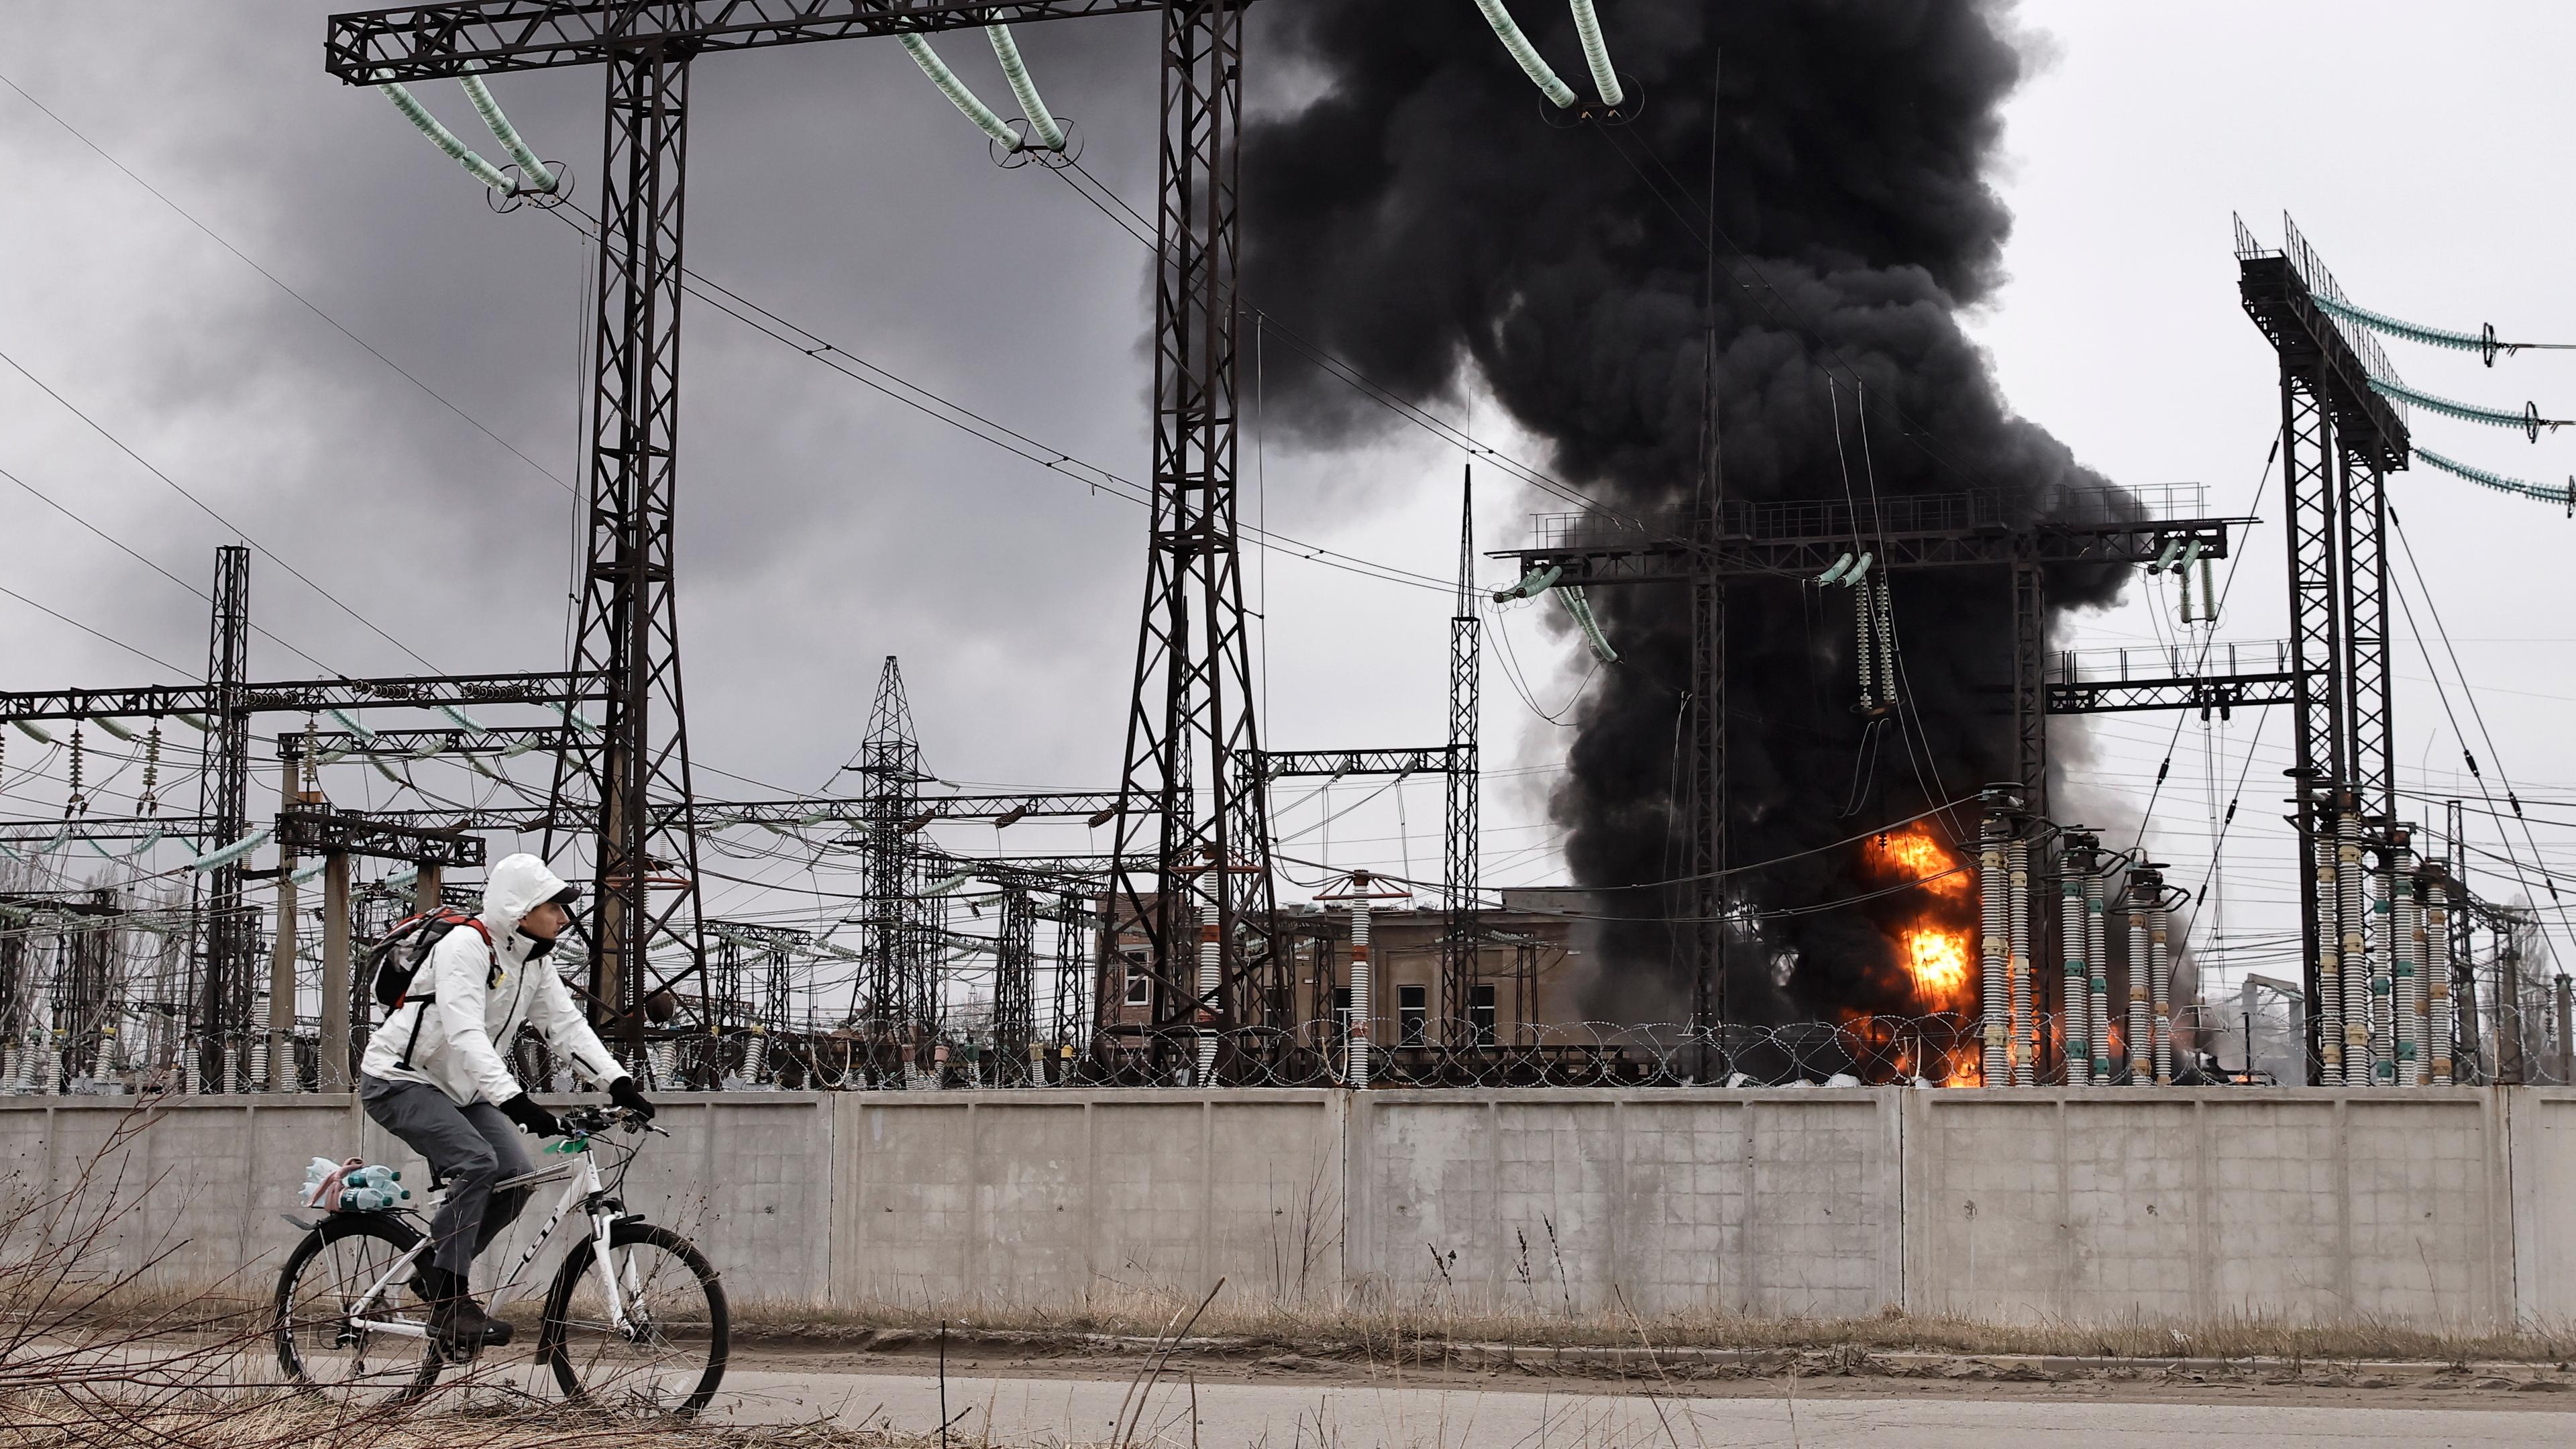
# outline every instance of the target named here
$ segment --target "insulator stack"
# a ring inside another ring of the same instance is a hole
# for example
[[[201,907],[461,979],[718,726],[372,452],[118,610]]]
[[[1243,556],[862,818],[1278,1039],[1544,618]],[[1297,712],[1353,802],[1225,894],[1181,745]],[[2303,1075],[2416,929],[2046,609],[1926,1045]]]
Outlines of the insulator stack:
[[[1346,1046],[1346,1080],[1353,1089],[1367,1089],[1370,1075],[1370,931],[1371,909],[1365,898],[1352,902],[1349,1024]]]
[[[2086,960],[2086,919],[2083,882],[2089,870],[2090,840],[2084,836],[2068,836],[2061,850],[2059,880],[2060,932],[2062,961],[2061,1010],[2062,1052],[2068,1086],[2091,1085],[2091,1054],[2089,1032],[2089,972]]]
[[[2010,1049],[2010,1082],[2017,1087],[2034,1085],[2033,1028],[2028,852],[2027,842],[2016,837],[2008,844],[2010,958],[2009,962],[2011,1029]]]
[[[2337,845],[2332,833],[2330,812],[2319,812],[2319,831],[2313,844],[2316,861],[2316,895],[2318,919],[2314,926],[2319,956],[2317,972],[2318,996],[2315,1004],[2321,1085],[2341,1086],[2345,1081],[2341,1011],[2341,939],[2336,922],[2339,894]]]
[[[2420,952],[2422,935],[2406,836],[2402,830],[2393,839],[2386,876],[2390,895],[2392,1051],[2394,1080],[2399,1087],[2423,1086],[2421,1040]]]
[[[2374,1086],[2395,1086],[2398,1082],[2395,1042],[2394,947],[2394,876],[2389,868],[2390,856],[2383,848],[2380,869],[2372,872],[2369,883],[2368,948],[2372,965],[2368,1009],[2371,1081]]]
[[[2436,870],[2426,879],[2423,928],[2427,949],[2427,1038],[2431,1084],[2449,1086],[2454,1079],[2452,1003],[2448,953],[2449,928],[2447,879]]]
[[[2009,1033],[2007,951],[2009,936],[2009,895],[2006,877],[2005,821],[1990,813],[1982,824],[1980,857],[1981,919],[1980,946],[1980,995],[1982,1026],[1982,1084],[2001,1085],[2010,1079],[2006,1050]]]
[[[766,1074],[767,1039],[765,1029],[754,1027],[746,1039],[742,1077],[746,1084],[757,1086],[762,1083]]]
[[[1220,896],[1222,880],[1211,876],[1208,893],[1202,905],[1197,961],[1198,965],[1196,1015],[1199,1025],[1196,1047],[1197,1085],[1213,1086],[1219,1040],[1212,1017],[1222,982],[1222,934]]]
[[[2370,969],[2366,946],[2364,893],[2368,878],[2363,867],[2359,816],[2347,809],[2337,818],[2337,878],[2343,994],[2341,1016],[2346,1085],[2368,1085],[2371,1079],[2372,1066],[2369,1035]]]
[[[2172,975],[2170,955],[2170,911],[2163,894],[2161,876],[2148,871],[2151,893],[2148,909],[2148,939],[2147,970],[2152,1011],[2151,1059],[2156,1085],[2170,1085],[2173,1075],[2173,1054],[2171,1034],[2170,980]]]
[[[2109,1085],[2112,1079],[2112,1060],[2108,1027],[2110,1018],[2107,956],[2106,881],[2102,859],[2095,853],[2084,880],[2085,914],[2084,936],[2089,975],[2087,994],[2088,1031],[2092,1057],[2092,1081],[2098,1085]]]
[[[1860,660],[1860,713],[1867,714],[1872,709],[1878,709],[1878,696],[1869,692],[1878,674],[1870,666],[1870,639],[1878,630],[1870,626],[1870,588],[1863,584],[1860,592],[1852,596],[1852,632],[1857,640],[1855,649]]]
[[[2128,955],[2128,1000],[2126,1041],[2130,1086],[2147,1086],[2153,1081],[2152,1042],[2149,1014],[2150,1004],[2148,979],[2151,973],[2150,926],[2147,901],[2139,895],[2141,872],[2132,871],[2127,889]]]
[[[1891,588],[1888,576],[1881,572],[1876,582],[1878,645],[1882,698],[1892,705],[1898,700],[1897,659],[1894,634]]]

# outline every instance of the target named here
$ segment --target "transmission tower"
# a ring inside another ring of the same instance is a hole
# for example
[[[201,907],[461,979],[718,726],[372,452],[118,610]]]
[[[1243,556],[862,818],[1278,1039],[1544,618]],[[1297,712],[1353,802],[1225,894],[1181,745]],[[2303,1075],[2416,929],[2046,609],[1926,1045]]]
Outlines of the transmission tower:
[[[1225,1021],[1241,997],[1263,995],[1250,968],[1271,958],[1241,927],[1270,920],[1271,884],[1260,778],[1243,787],[1233,764],[1255,746],[1235,511],[1237,151],[1241,110],[1241,0],[946,0],[935,7],[846,0],[744,5],[738,0],[664,0],[645,6],[580,0],[448,0],[444,4],[335,15],[329,24],[325,68],[351,86],[597,64],[608,72],[589,557],[578,658],[605,669],[613,702],[607,747],[560,770],[557,792],[589,791],[598,831],[593,980],[612,1003],[642,983],[647,950],[659,940],[688,952],[676,976],[703,972],[694,829],[671,590],[670,550],[687,65],[701,54],[1152,10],[1162,16],[1153,508],[1145,599],[1116,830],[1116,912],[1134,916],[1151,938],[1157,1027]],[[1204,986],[1195,965],[1203,935],[1217,956]],[[652,914],[647,895],[657,880],[671,889],[671,904]]]
[[[1459,562],[1450,636],[1444,863],[1443,981],[1447,988],[1444,1012],[1456,1045],[1474,1045],[1473,1000],[1480,975],[1481,929],[1478,904],[1480,656],[1480,624],[1474,591],[1472,464],[1463,479]]]
[[[1148,938],[1152,1030],[1168,1041],[1176,1030],[1224,1030],[1247,1019],[1287,981],[1283,958],[1264,936],[1273,913],[1263,773],[1239,767],[1257,751],[1236,507],[1238,318],[1235,301],[1242,22],[1236,0],[1170,0],[1163,13],[1152,504],[1147,573],[1115,835],[1114,914],[1135,921]]]
[[[925,1041],[937,1022],[937,987],[932,966],[938,946],[928,918],[923,867],[913,834],[919,810],[919,785],[927,778],[897,656],[887,655],[882,666],[857,769],[863,775],[862,820],[866,838],[865,939],[862,977],[865,1006],[853,1011],[882,1032]]]
[[[2242,306],[2277,350],[2290,591],[2297,824],[2304,847],[2300,881],[2311,1064],[2333,1075],[2324,1031],[2332,1031],[2322,980],[2324,958],[2365,929],[2343,903],[2322,896],[2319,867],[2345,820],[2359,814],[2381,829],[2397,819],[2388,665],[2385,474],[2406,469],[2412,444],[2404,412],[2370,385],[2374,378],[2395,378],[2383,353],[2366,333],[2347,332],[2317,307],[2315,297],[2342,302],[2342,291],[2286,215],[2281,249],[2259,246],[2240,219],[2235,223]]]

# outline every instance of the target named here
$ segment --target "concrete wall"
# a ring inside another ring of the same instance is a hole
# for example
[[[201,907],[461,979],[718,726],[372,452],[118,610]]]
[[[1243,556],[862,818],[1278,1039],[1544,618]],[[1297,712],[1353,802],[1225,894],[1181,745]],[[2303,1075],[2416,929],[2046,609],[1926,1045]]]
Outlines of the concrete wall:
[[[1163,1091],[704,1095],[672,1098],[624,1193],[631,1206],[700,1240],[739,1300],[1094,1309],[1193,1301],[1222,1276],[1237,1307],[1273,1302],[1594,1312],[1860,1315],[1888,1308],[2007,1321],[2379,1320],[2464,1328],[2576,1320],[2576,1090],[2420,1091],[1835,1090]],[[102,1264],[175,1286],[234,1280],[261,1294],[297,1232],[285,1223],[307,1157],[354,1151],[425,1176],[343,1096],[175,1102],[97,1163],[86,1200],[134,1204],[109,1224]],[[0,1098],[0,1171],[22,1188],[68,1186],[127,1120],[131,1100]],[[518,1236],[550,1208],[558,1189],[542,1188]],[[38,1224],[0,1224],[19,1242]]]
[[[1720,1311],[1772,1315],[1863,1315],[1901,1301],[1900,1094],[1893,1092],[1567,1089],[1531,1092],[1374,1091],[1354,1099],[1347,1167],[1352,1184],[1345,1259],[1353,1286],[1389,1303],[1437,1302],[1478,1309],[1519,1306],[1540,1311]]]
[[[2515,1296],[2503,1095],[2463,1088],[2401,1092],[2137,1092],[2123,1089],[1915,1094],[1907,1102],[1905,1225],[1908,1311],[1997,1320],[2204,1320],[2244,1316],[2314,1323],[2349,1318],[2482,1327],[2511,1321]]]

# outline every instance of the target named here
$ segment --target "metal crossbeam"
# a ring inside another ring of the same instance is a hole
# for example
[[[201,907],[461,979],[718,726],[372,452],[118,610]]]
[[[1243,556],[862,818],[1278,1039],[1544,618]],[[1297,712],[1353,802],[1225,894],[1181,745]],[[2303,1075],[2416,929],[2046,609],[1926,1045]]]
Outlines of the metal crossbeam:
[[[568,707],[605,698],[598,678],[561,672],[547,673],[333,679],[245,683],[233,686],[235,707],[250,713],[311,712],[320,710],[523,704]],[[224,705],[214,684],[186,684],[79,690],[0,692],[0,722],[170,717],[184,713],[212,718]]]
[[[1872,566],[1904,570],[1940,567],[2082,564],[2141,565],[2156,562],[2170,544],[2199,542],[2204,557],[2227,558],[2231,532],[2257,521],[2246,517],[2208,517],[2154,521],[2065,524],[2040,521],[2017,528],[1979,526],[1866,533],[1865,546],[1879,555]],[[1687,583],[1704,574],[1718,579],[1815,578],[1853,551],[1854,534],[1845,531],[1763,535],[1721,531],[1704,550],[1677,537],[1634,534],[1627,538],[1586,537],[1490,554],[1516,561],[1524,572],[1560,568],[1559,586],[1598,586],[1638,583]]]
[[[2073,682],[2051,681],[2045,685],[2047,714],[2059,715],[2176,710],[2216,711],[2223,717],[2236,708],[2297,703],[2301,676],[2288,670],[2262,673]]]
[[[1397,776],[1444,773],[1452,769],[1453,749],[1445,746],[1415,749],[1320,751],[1252,751],[1246,769],[1265,781],[1297,776]]]
[[[327,807],[287,809],[278,815],[277,843],[284,852],[322,854],[336,853],[395,860],[443,868],[478,868],[486,863],[485,842],[478,836],[457,831],[389,824],[360,813],[334,811]]]
[[[847,39],[1163,10],[1163,0],[653,0],[456,0],[333,16],[326,39],[326,70],[351,84],[432,79],[598,63],[616,49],[663,47],[694,55]]]

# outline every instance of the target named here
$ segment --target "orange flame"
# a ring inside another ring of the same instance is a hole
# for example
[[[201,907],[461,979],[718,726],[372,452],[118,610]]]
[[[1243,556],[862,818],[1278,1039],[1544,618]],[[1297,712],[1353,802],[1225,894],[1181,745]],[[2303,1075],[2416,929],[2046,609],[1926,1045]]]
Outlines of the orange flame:
[[[1948,1010],[1965,998],[1970,978],[1969,945],[1967,934],[1928,924],[1909,927],[1902,933],[1903,958],[1917,996],[1929,1010]]]
[[[1959,861],[1936,840],[1927,827],[1919,823],[1899,831],[1880,834],[1872,839],[1870,849],[1874,862],[1887,871],[1913,880],[1925,888],[1942,895],[1965,898],[1973,885],[1967,873],[1959,869]]]

